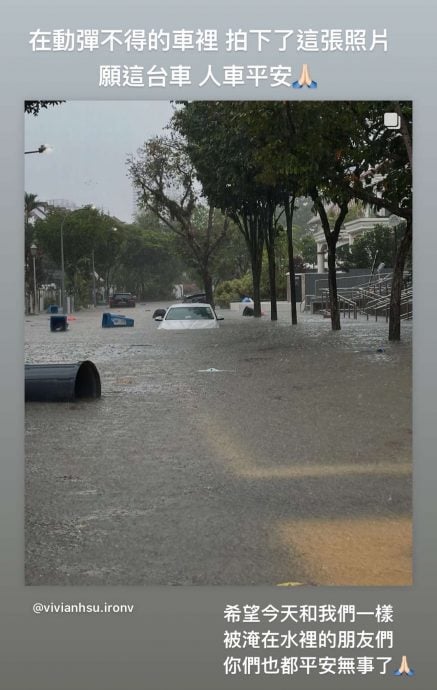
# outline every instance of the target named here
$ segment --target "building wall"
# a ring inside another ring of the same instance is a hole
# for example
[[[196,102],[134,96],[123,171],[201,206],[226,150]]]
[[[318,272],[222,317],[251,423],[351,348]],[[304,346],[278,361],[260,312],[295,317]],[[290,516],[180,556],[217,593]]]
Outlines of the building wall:
[[[296,275],[301,278],[302,302],[304,302],[307,295],[313,295],[320,294],[321,290],[328,287],[328,274],[325,272],[321,273],[315,272],[307,272]],[[337,272],[337,288],[348,288],[357,286],[368,282],[371,275],[370,271],[365,269],[351,269],[347,272]],[[287,273],[287,300],[291,301],[289,277]],[[393,271],[389,268],[385,268],[379,274],[380,276],[389,275]]]

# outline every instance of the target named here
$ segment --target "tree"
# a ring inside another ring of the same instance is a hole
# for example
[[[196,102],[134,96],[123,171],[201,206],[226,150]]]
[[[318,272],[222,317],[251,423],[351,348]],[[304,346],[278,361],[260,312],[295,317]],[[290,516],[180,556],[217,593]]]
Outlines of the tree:
[[[386,209],[391,213],[405,220],[405,231],[397,250],[393,271],[389,321],[389,340],[400,340],[401,308],[401,296],[404,268],[411,251],[412,239],[412,102],[377,102],[370,104],[354,102],[348,105],[355,119],[355,130],[348,147],[349,173],[345,178],[343,183],[351,198],[358,199],[375,209]],[[391,130],[384,126],[384,112],[396,111],[400,118],[400,130]],[[339,157],[343,157],[344,152],[340,150]]]
[[[304,262],[312,267],[317,264],[317,246],[316,242],[311,234],[307,233],[307,234],[301,236],[301,238],[296,241],[297,249],[301,256]]]
[[[340,105],[325,109],[325,104],[287,102],[281,103],[276,102],[244,104],[244,117],[252,137],[251,141],[255,149],[254,158],[258,166],[257,180],[272,189],[277,205],[284,209],[288,246],[288,264],[290,279],[292,324],[297,323],[295,288],[295,270],[293,236],[293,222],[296,203],[299,198],[310,196],[321,218],[330,257],[328,261],[329,269],[330,306],[332,329],[340,329],[340,323],[336,292],[335,252],[341,225],[348,211],[349,196],[339,187],[339,181],[343,179],[344,171],[336,155],[336,146],[344,139],[347,143],[349,132],[342,132],[342,125],[347,118]],[[338,218],[330,219],[324,211],[326,204],[331,202],[338,210]]]
[[[386,267],[394,267],[398,247],[403,235],[405,225],[401,224],[398,227],[392,228],[376,224],[373,230],[367,232],[355,240],[351,246],[347,245],[340,247],[337,252],[337,256],[343,268],[364,268],[371,269],[372,265],[376,262],[377,264],[384,263]]]
[[[312,218],[314,214],[311,198],[302,196],[296,199],[296,200],[293,218],[294,225],[298,235],[299,235],[299,230],[305,234],[306,234],[306,227],[308,223]]]
[[[332,330],[340,330],[340,312],[338,303],[336,271],[336,248],[341,228],[348,212],[348,201],[340,200],[339,211],[332,225],[326,212],[324,204],[317,188],[314,188],[312,194],[313,201],[320,217],[328,249],[328,282],[330,302],[330,313]]]
[[[295,193],[311,197],[313,205],[320,218],[328,249],[328,278],[330,305],[331,326],[333,330],[340,330],[340,315],[338,307],[335,263],[336,247],[341,227],[348,212],[349,196],[338,186],[344,175],[342,163],[336,154],[336,147],[348,141],[349,134],[345,125],[348,121],[342,105],[337,103],[326,104],[300,102],[296,103],[286,102],[284,106],[288,131],[283,139],[287,144],[283,158],[292,180]],[[329,219],[326,208],[329,203],[336,211],[335,217]]]
[[[398,251],[394,269],[390,315],[389,338],[397,340],[400,336],[400,296],[403,268],[411,246],[411,104],[401,104],[357,102],[307,103],[302,102],[288,105],[291,111],[290,121],[296,135],[294,155],[298,162],[304,190],[311,195],[320,216],[328,248],[329,276],[332,326],[335,330],[341,326],[334,300],[336,288],[335,265],[336,244],[340,227],[350,209],[355,211],[357,200],[375,209],[384,208],[406,220],[406,230]],[[401,134],[384,126],[384,112],[397,108],[402,116]],[[331,219],[323,211],[328,204],[334,204],[337,216]]]
[[[174,284],[178,279],[184,266],[178,254],[173,233],[159,223],[153,213],[139,214],[134,224],[125,224],[89,206],[73,211],[57,208],[46,209],[46,217],[37,221],[34,232],[39,245],[44,252],[44,259],[53,276],[59,277],[59,270],[61,263],[61,244],[60,239],[62,226],[67,291],[75,296],[75,304],[91,304],[92,269],[94,265],[98,286],[104,287],[106,297],[111,287],[123,291],[131,291],[143,299],[171,298]]]
[[[35,237],[34,227],[31,222],[32,212],[37,209],[41,209],[43,205],[36,194],[25,193],[24,200],[24,221],[25,239],[24,243],[25,255],[25,282],[26,312],[31,313],[31,303],[34,298],[32,265],[33,267],[33,259],[30,248],[34,241]],[[36,305],[34,305],[35,310]]]
[[[38,244],[45,256],[57,271],[61,265],[61,229],[63,238],[66,285],[67,291],[75,296],[76,301],[89,303],[89,287],[91,282],[92,268],[92,258],[94,254],[95,269],[98,274],[104,276],[106,289],[109,288],[111,276],[119,260],[120,247],[122,242],[124,229],[120,224],[116,227],[114,219],[90,206],[71,211],[55,207],[46,208],[46,217],[35,222],[35,234]]]
[[[294,268],[292,235],[295,200],[301,196],[310,197],[321,221],[328,249],[328,255],[331,325],[334,330],[340,329],[340,318],[336,295],[336,251],[340,230],[349,213],[354,216],[362,211],[361,204],[377,209],[385,208],[406,220],[406,229],[398,250],[394,269],[389,337],[398,337],[400,326],[399,300],[403,268],[411,246],[411,104],[401,104],[357,102],[287,102],[260,103],[189,103],[175,113],[173,120],[176,127],[187,138],[189,154],[196,167],[206,195],[235,219],[245,236],[251,256],[254,281],[254,300],[259,294],[259,279],[263,245],[265,241],[273,259],[271,225],[262,205],[273,201],[287,210],[286,223],[289,240],[289,262],[291,282]],[[384,126],[384,112],[398,108],[401,118],[401,132],[389,130]]]
[[[288,101],[285,105],[289,127],[289,138],[283,137],[284,150],[289,152],[289,170],[297,175],[301,184],[300,193],[311,196],[320,215],[328,250],[329,277],[332,327],[338,330],[340,323],[335,297],[336,289],[335,262],[336,246],[341,225],[349,213],[354,214],[358,212],[357,201],[376,209],[384,208],[406,220],[406,229],[398,248],[393,275],[389,333],[389,339],[400,339],[400,298],[404,265],[411,248],[412,229],[411,206],[411,158],[412,154],[411,131],[411,103],[363,102],[314,103],[306,102],[292,103]],[[400,115],[401,131],[391,130],[384,126],[384,112],[395,110]],[[335,210],[335,217],[330,216],[323,211],[330,204]],[[276,147],[276,160],[280,160]]]
[[[120,260],[114,275],[115,282],[125,290],[134,293],[140,299],[150,300],[157,299],[170,299],[173,295],[173,287],[178,282],[184,265],[179,257],[173,233],[161,225],[153,214],[143,212],[138,215],[134,224],[127,226],[124,230],[124,237],[120,250]]]
[[[291,325],[297,325],[296,293],[293,230],[293,222],[297,199],[302,189],[297,160],[294,155],[296,126],[291,115],[291,107],[289,101],[282,103],[257,103],[248,105],[249,110],[248,119],[250,130],[256,138],[257,143],[255,158],[261,168],[257,178],[273,188],[277,207],[279,206],[284,214],[287,240],[288,270],[290,282],[291,304]]]
[[[252,276],[252,294],[254,302],[254,316],[261,317],[260,294],[263,248],[267,247],[269,259],[269,271],[272,282],[270,289],[272,319],[276,315],[275,261],[274,245],[276,229],[274,223],[276,201],[273,188],[258,179],[260,167],[254,156],[255,147],[252,135],[248,127],[246,104],[233,102],[189,102],[175,112],[171,125],[187,140],[187,151],[195,167],[205,195],[210,203],[218,207],[233,220],[244,238],[250,256]]]
[[[160,221],[180,239],[189,260],[201,277],[207,301],[213,305],[213,265],[217,254],[223,245],[227,234],[229,223],[228,217],[219,213],[212,203],[207,208],[201,200],[201,190],[197,181],[195,168],[189,157],[186,145],[182,138],[173,135],[157,137],[149,140],[138,150],[136,158],[132,156],[128,159],[128,174],[138,194],[139,201],[143,208],[152,211]]]
[[[66,101],[58,100],[51,101],[47,100],[37,101],[32,101],[26,100],[24,103],[24,112],[28,114],[33,114],[31,115],[37,116],[42,109],[46,109],[49,107],[58,105]]]
[[[250,257],[244,237],[234,222],[230,220],[226,241],[218,256],[215,265],[215,288],[224,281],[228,281],[234,279],[240,279],[250,271]]]

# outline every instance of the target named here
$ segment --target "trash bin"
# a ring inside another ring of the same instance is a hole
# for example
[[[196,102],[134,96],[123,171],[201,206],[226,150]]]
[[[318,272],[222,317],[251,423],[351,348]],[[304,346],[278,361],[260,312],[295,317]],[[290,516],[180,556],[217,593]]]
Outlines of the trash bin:
[[[60,402],[74,401],[78,399],[90,399],[101,398],[101,382],[97,368],[91,361],[87,360],[71,364],[25,364],[25,401]]]
[[[50,318],[50,330],[53,332],[66,331],[68,327],[67,320],[67,315],[52,315]]]
[[[134,319],[127,317],[123,315],[111,313],[103,313],[102,318],[102,328],[121,327],[134,327]]]
[[[58,305],[49,305],[47,309],[47,312],[51,314],[56,314],[59,312],[59,308]]]

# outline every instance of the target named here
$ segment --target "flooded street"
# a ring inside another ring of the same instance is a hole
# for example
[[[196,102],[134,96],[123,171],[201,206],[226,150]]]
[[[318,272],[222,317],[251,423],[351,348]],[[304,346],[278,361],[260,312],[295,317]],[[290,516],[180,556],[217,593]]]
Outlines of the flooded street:
[[[101,400],[70,403],[26,403],[26,584],[135,584],[205,585],[220,584],[408,585],[412,582],[411,477],[411,323],[403,323],[401,343],[387,343],[388,325],[383,321],[342,319],[342,331],[331,333],[329,318],[299,315],[299,326],[291,327],[288,313],[277,322],[241,317],[238,312],[218,311],[225,317],[216,331],[159,331],[151,316],[158,303],[121,312],[135,319],[135,328],[100,328],[103,309],[75,314],[66,333],[50,333],[48,314],[26,317],[26,363],[94,361],[102,380]]]

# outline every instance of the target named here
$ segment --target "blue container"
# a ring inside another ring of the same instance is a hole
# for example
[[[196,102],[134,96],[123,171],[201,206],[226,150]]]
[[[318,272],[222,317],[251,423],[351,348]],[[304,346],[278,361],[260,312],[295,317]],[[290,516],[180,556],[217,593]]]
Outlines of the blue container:
[[[50,330],[53,332],[66,331],[68,327],[67,320],[67,315],[52,315],[50,318]]]
[[[49,305],[47,311],[49,313],[53,314],[57,314],[59,310],[59,309],[58,305]]]
[[[111,313],[103,313],[102,318],[102,328],[123,327],[134,327],[134,319],[127,317],[123,315]]]

